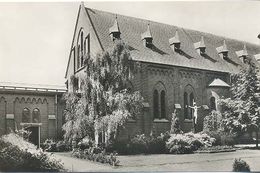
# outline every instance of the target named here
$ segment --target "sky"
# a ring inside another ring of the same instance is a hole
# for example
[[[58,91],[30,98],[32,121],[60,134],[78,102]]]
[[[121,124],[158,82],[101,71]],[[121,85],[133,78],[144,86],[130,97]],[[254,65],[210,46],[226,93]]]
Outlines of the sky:
[[[55,85],[64,85],[65,79],[64,79],[75,23],[80,2],[0,2],[0,82],[8,82]],[[260,32],[260,1],[216,1],[212,2],[208,1],[192,2],[169,1],[165,2],[159,1],[147,2],[136,1],[128,2],[110,1],[93,2],[86,1],[85,6],[87,7],[150,20],[174,25],[186,28],[193,29],[257,44],[260,46],[260,42],[257,36]]]

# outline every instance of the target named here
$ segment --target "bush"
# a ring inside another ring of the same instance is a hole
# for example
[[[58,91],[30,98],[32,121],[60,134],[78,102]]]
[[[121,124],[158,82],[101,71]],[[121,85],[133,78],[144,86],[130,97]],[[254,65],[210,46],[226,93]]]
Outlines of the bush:
[[[32,172],[37,171],[52,172],[65,171],[65,170],[62,164],[50,155],[48,153],[44,153],[41,149],[36,149],[38,148],[34,145],[26,141],[21,137],[15,134],[10,134],[4,136],[0,138],[0,171],[13,171],[11,172],[17,171],[28,172],[28,171]]]
[[[78,147],[82,150],[88,149],[89,147],[93,146],[93,144],[94,142],[90,139],[87,137],[84,138],[78,142],[77,147]]]
[[[236,136],[234,134],[230,134],[219,130],[218,131],[214,131],[206,132],[206,134],[207,134],[211,137],[216,139],[214,143],[212,144],[215,146],[221,145],[224,146],[222,145],[234,146],[236,142]]]
[[[169,138],[171,136],[167,133],[163,134],[161,134],[161,135],[157,137],[155,136],[145,136],[144,134],[138,135],[129,140],[123,141],[115,141],[107,146],[106,149],[109,152],[113,152],[115,151],[119,153],[120,154],[128,155],[133,154],[159,154],[166,153],[166,142]]]
[[[65,141],[58,141],[56,144],[56,151],[59,152],[71,151],[71,148],[69,143]]]
[[[239,159],[235,159],[234,163],[233,164],[233,172],[250,172],[250,168],[248,164],[243,160]]]
[[[106,152],[99,147],[89,147],[88,149],[82,150],[78,148],[74,150],[73,149],[72,156],[75,157],[82,159],[87,159],[91,161],[103,163],[112,165],[113,166],[118,166],[120,161],[117,158],[117,153],[114,152],[114,153],[107,154]]]
[[[222,123],[222,116],[220,112],[213,110],[209,115],[204,118],[203,125],[203,131],[207,132],[216,131],[220,129],[221,129]]]
[[[53,139],[46,139],[42,145],[41,146],[44,151],[51,152],[60,152],[71,151],[71,146],[68,142],[64,141],[61,141],[63,140],[57,142],[52,140]]]
[[[209,147],[210,145],[211,147],[215,140],[215,139],[211,137],[204,133],[199,133],[195,134],[191,132],[183,134],[171,134],[171,136],[167,142],[166,143],[166,148],[167,148],[169,153],[176,154],[187,154],[192,153],[197,150],[201,147],[205,146]]]

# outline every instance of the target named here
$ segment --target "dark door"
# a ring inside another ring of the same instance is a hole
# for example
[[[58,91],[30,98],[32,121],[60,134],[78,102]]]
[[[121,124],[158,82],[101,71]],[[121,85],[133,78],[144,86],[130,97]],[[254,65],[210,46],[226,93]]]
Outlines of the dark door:
[[[37,146],[39,146],[39,127],[29,127],[25,129],[31,132],[31,133],[29,137],[29,142],[30,142],[36,145]]]

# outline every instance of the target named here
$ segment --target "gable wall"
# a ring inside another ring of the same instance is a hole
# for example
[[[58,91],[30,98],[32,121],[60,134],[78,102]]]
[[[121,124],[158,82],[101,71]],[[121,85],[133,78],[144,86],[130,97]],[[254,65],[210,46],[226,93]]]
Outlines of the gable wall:
[[[84,71],[83,69],[77,70],[73,67],[76,66],[75,62],[77,55],[77,43],[79,34],[82,28],[83,28],[85,34],[84,37],[89,34],[90,36],[90,55],[93,56],[94,56],[102,50],[101,46],[96,35],[93,27],[87,13],[85,9],[85,7],[81,7],[80,10],[76,25],[75,32],[72,44],[72,48],[74,47],[76,51],[75,55],[76,55],[75,59],[72,53],[70,56],[72,56],[70,58],[67,75],[66,80],[68,81],[69,91],[73,90],[72,89],[72,87],[70,84],[70,76],[74,74],[77,76],[79,76]]]

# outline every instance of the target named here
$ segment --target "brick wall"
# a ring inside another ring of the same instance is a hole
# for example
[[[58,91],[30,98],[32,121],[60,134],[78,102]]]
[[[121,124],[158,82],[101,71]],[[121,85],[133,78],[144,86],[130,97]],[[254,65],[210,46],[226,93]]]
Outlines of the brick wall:
[[[187,68],[167,66],[163,65],[158,65],[146,63],[141,63],[141,69],[135,73],[135,77],[132,81],[135,90],[140,90],[145,102],[149,104],[149,107],[145,108],[143,112],[135,122],[128,123],[125,129],[121,130],[120,135],[124,138],[128,138],[138,132],[139,134],[142,133],[149,134],[152,132],[158,135],[163,132],[170,130],[170,123],[174,109],[174,104],[180,104],[182,109],[178,111],[177,115],[180,120],[182,130],[186,132],[191,131],[193,127],[193,121],[184,118],[184,97],[185,87],[188,85],[192,87],[195,99],[198,106],[205,105],[211,106],[209,100],[212,95],[212,90],[220,96],[229,97],[229,88],[208,88],[208,84],[215,78],[219,78],[228,83],[229,83],[229,75],[225,73],[219,72],[211,72],[200,70],[196,70]],[[166,120],[162,121],[154,121],[153,108],[153,95],[154,87],[160,82],[164,87],[166,92]],[[201,108],[198,111],[198,121],[197,128],[200,132],[203,128],[203,120],[205,116],[209,114],[210,110],[205,110]]]
[[[47,93],[46,94],[30,93],[4,92],[2,91],[0,94],[0,122],[0,128],[1,130],[0,135],[11,131],[9,129],[15,130],[16,129],[21,129],[22,117],[22,113],[24,108],[28,108],[30,111],[30,116],[32,115],[32,111],[36,108],[40,110],[40,123],[42,123],[41,127],[41,142],[48,138],[57,138],[57,134],[61,135],[61,122],[58,129],[56,126],[57,121],[53,120],[55,122],[50,122],[48,119],[48,115],[55,115],[58,121],[62,120],[63,107],[59,106],[62,110],[57,110],[56,105],[55,99],[56,99],[55,95],[51,95]],[[7,119],[5,114],[11,114],[15,117],[12,119]],[[57,104],[60,105],[59,101]]]

